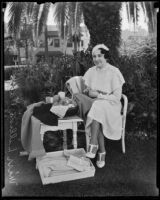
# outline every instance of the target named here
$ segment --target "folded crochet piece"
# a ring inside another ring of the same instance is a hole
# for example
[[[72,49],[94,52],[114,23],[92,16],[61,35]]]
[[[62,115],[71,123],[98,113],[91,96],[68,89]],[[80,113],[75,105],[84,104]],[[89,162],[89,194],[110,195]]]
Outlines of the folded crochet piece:
[[[69,160],[68,158],[67,166],[71,167],[81,172],[89,169],[90,167],[90,160],[88,158],[80,157],[82,158],[75,157],[77,156],[70,155]]]
[[[85,153],[84,149],[76,149],[76,152],[73,148],[72,152],[71,150],[68,150],[64,149],[63,153],[65,157],[67,157],[68,160],[71,155],[72,155],[79,158],[84,157],[86,157],[86,151]]]
[[[72,107],[76,107],[72,104],[68,104],[70,105],[56,105],[58,106],[53,105],[50,110],[50,111],[58,116],[58,117],[63,118],[65,115],[68,109]]]

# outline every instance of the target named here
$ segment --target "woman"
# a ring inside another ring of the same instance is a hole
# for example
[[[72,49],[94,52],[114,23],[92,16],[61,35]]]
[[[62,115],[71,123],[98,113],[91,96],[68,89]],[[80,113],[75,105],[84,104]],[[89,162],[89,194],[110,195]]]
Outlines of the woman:
[[[85,94],[94,99],[94,101],[92,101],[92,105],[87,115],[85,130],[86,128],[86,134],[89,134],[91,138],[88,150],[86,156],[90,158],[95,158],[97,152],[98,150],[98,158],[96,163],[99,168],[105,167],[105,159],[106,151],[104,141],[104,137],[114,140],[119,140],[121,137],[122,118],[120,113],[121,109],[121,103],[120,101],[122,93],[122,86],[125,82],[123,77],[119,69],[115,67],[108,63],[109,55],[109,50],[104,44],[100,44],[93,47],[92,53],[93,61],[95,65],[88,70],[83,77],[84,83],[86,85]]]

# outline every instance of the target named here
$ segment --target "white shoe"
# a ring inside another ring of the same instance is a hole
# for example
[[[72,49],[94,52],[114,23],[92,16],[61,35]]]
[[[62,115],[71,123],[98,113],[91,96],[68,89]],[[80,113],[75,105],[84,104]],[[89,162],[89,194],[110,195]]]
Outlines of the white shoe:
[[[91,158],[95,158],[98,148],[98,145],[90,144],[89,143],[89,148],[87,154],[86,152],[86,157]]]
[[[102,152],[104,153],[98,153],[98,160],[96,161],[97,167],[102,168],[105,166],[105,158],[106,152]]]

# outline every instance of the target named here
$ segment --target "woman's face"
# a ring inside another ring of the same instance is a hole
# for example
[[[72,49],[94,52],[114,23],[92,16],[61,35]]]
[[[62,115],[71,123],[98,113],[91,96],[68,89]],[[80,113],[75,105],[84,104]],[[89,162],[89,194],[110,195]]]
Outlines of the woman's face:
[[[104,54],[101,53],[101,50],[98,49],[94,51],[93,56],[92,54],[94,64],[98,67],[103,67],[106,63],[106,59],[104,58]]]

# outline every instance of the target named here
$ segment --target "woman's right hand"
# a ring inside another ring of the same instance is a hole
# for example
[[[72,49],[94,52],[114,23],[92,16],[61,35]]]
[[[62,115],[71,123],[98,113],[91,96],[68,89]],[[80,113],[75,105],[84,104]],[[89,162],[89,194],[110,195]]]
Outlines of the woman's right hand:
[[[90,91],[86,88],[86,89],[83,90],[83,93],[86,94]]]
[[[95,90],[89,90],[89,97],[93,98],[97,98],[97,97],[99,93]]]

